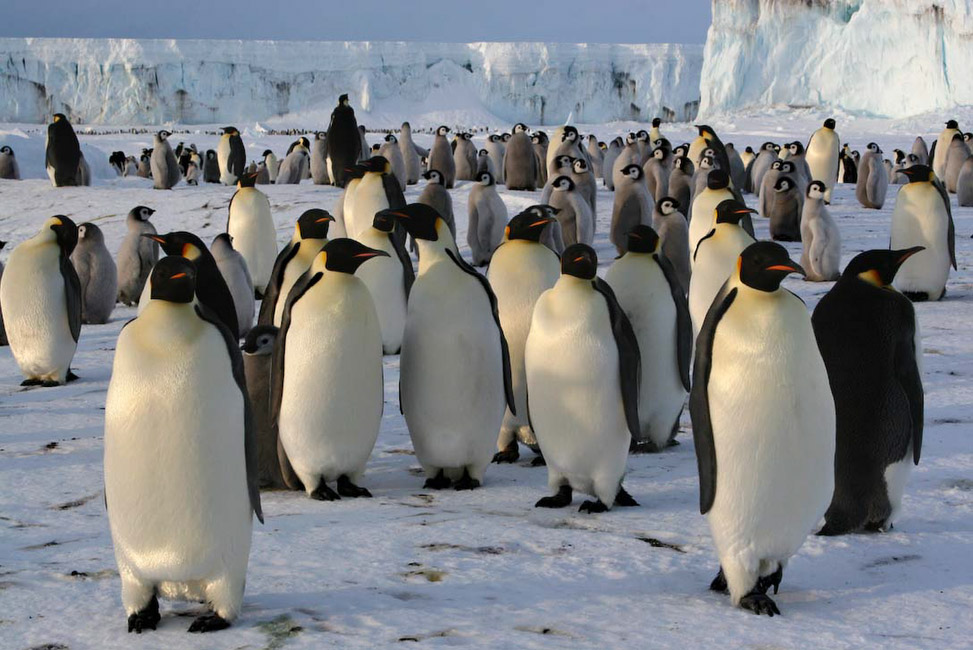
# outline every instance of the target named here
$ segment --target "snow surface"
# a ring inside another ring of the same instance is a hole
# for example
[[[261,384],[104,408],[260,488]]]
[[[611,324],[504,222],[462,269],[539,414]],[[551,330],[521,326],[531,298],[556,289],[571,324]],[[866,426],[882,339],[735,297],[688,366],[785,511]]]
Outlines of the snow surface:
[[[646,121],[660,114],[679,121],[693,119],[698,105],[702,47],[697,45],[647,44],[449,43],[84,39],[0,38],[0,121],[46,123],[54,112],[64,112],[73,122],[103,124],[217,123],[309,113],[319,115],[324,127],[339,94],[348,93],[356,108],[361,107],[360,123],[412,120],[413,126],[436,126],[444,121],[439,113],[462,110],[464,114],[543,124],[561,123],[573,112],[576,121],[599,122],[627,119]]]
[[[103,407],[117,333],[135,310],[119,307],[108,325],[83,327],[75,367],[82,379],[66,387],[24,390],[8,347],[0,349],[0,648],[389,648],[416,641],[420,647],[531,648],[749,647],[754,648],[967,648],[973,635],[973,451],[969,436],[973,412],[973,264],[968,237],[973,229],[973,209],[955,208],[959,272],[952,275],[945,301],[916,306],[924,335],[926,422],[923,457],[906,491],[903,514],[890,534],[809,539],[788,567],[778,602],[784,615],[769,620],[729,606],[728,599],[706,589],[718,566],[705,520],[698,513],[698,483],[688,415],[684,413],[678,446],[660,454],[631,457],[625,485],[642,506],[591,516],[570,510],[544,511],[531,507],[547,490],[545,469],[529,467],[529,451],[514,466],[490,466],[483,489],[470,493],[425,491],[397,403],[398,358],[385,357],[385,411],[381,434],[362,483],[376,498],[321,504],[294,492],[263,493],[266,526],[255,524],[246,597],[241,617],[230,630],[201,637],[185,632],[200,606],[165,602],[159,631],[128,636],[102,493]],[[112,251],[121,243],[126,212],[137,203],[154,207],[158,230],[191,229],[209,241],[223,228],[232,188],[209,185],[156,192],[142,179],[96,180],[94,187],[53,189],[47,180],[0,181],[0,237],[14,245],[34,234],[45,217],[58,213],[99,223]],[[843,232],[843,264],[862,249],[887,246],[895,185],[883,211],[861,210],[850,186],[839,186],[831,210]],[[820,115],[779,115],[714,123],[723,138],[739,147],[806,138],[820,123]],[[266,187],[282,244],[300,213],[310,207],[332,208],[338,190],[308,184]],[[910,145],[917,129],[895,124],[838,120],[843,140],[860,149],[875,140],[887,151]],[[615,254],[607,239],[612,197],[600,188],[597,247],[603,274]],[[83,143],[104,151],[140,149],[150,136],[81,136]],[[453,193],[461,249],[465,255],[466,205],[471,183],[459,182]],[[791,279],[785,283],[813,307],[830,286]],[[244,134],[249,150],[271,147],[280,153],[294,137],[260,136]],[[539,193],[500,191],[512,214],[537,200]],[[689,125],[665,125],[664,130],[674,142],[690,138]],[[604,138],[637,125],[586,126]],[[203,148],[215,146],[216,136],[178,136]],[[760,236],[768,237],[766,220],[756,221]],[[800,246],[787,244],[794,260]]]
[[[842,109],[862,115],[901,117],[973,103],[973,48],[973,0],[743,0],[713,0],[713,22],[707,36],[701,84],[701,114],[706,115],[772,106],[805,106]]]

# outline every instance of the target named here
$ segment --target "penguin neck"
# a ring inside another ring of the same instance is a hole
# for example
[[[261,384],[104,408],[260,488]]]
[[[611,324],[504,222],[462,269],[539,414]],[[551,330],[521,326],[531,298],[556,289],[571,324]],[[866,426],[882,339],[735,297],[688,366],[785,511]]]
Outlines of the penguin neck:
[[[185,340],[196,336],[202,327],[204,321],[195,313],[195,301],[188,303],[177,303],[156,299],[152,299],[135,321],[148,327],[152,337],[161,346],[166,346],[166,340],[174,337]]]
[[[435,241],[419,239],[417,242],[419,254],[419,263],[418,274],[421,275],[437,264],[443,261],[450,261],[446,252],[447,248],[453,248],[450,241],[445,241],[441,233],[439,239]]]
[[[570,293],[586,293],[594,290],[592,283],[595,279],[583,279],[572,275],[562,274],[555,285],[559,292]]]

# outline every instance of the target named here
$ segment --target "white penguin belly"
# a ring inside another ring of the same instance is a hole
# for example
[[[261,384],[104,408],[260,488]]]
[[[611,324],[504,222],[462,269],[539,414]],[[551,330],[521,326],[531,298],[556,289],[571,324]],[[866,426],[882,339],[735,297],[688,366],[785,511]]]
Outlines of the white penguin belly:
[[[293,286],[310,267],[314,259],[327,242],[326,240],[303,240],[297,252],[286,265],[279,290],[277,302],[275,306],[273,324],[277,327],[281,326],[286,300]]]
[[[892,216],[891,248],[900,249],[916,246],[924,246],[926,250],[917,253],[904,262],[897,273],[893,284],[899,291],[928,291],[930,299],[935,300],[941,296],[949,275],[950,262],[947,244],[948,226],[948,217],[938,191],[931,184],[914,183],[903,186],[900,190]]]
[[[362,180],[355,191],[354,197],[354,208],[350,221],[348,212],[345,213],[345,226],[348,237],[358,239],[365,230],[372,225],[376,213],[389,208],[381,175],[369,172]]]
[[[753,241],[743,230],[736,228],[722,228],[716,235],[699,246],[697,262],[690,280],[688,301],[695,339],[702,326],[710,306],[729,276],[734,270],[739,254]]]
[[[384,391],[382,364],[381,335],[376,314],[367,289],[357,278],[336,273],[327,274],[292,307],[291,323],[286,336],[283,392],[279,420],[279,435],[291,464],[310,494],[317,488],[320,479],[331,482],[346,474],[354,483],[362,473],[378,435],[381,421]]]
[[[818,180],[826,184],[825,201],[830,202],[833,188],[838,176],[839,158],[839,145],[837,137],[833,132],[818,131],[810,143],[806,151],[805,157],[811,176],[810,180]]]
[[[267,197],[258,190],[251,188],[242,188],[237,193],[231,205],[228,222],[227,231],[233,239],[233,246],[245,259],[256,290],[263,293],[269,281],[277,254],[276,231]]]
[[[691,267],[695,268],[696,261],[694,257],[699,241],[709,233],[715,225],[715,209],[724,200],[733,198],[732,193],[726,190],[717,191],[705,189],[693,199],[691,218],[689,225],[689,250]]]
[[[5,327],[12,354],[25,377],[56,380],[63,383],[77,346],[70,330],[67,311],[65,282],[59,270],[59,248],[51,243],[38,244],[27,240],[12,252],[4,273],[4,280],[0,287],[0,295]]]
[[[377,257],[363,264],[355,274],[367,286],[375,305],[380,326],[383,349],[386,354],[396,354],[401,347],[407,312],[407,303],[404,284],[404,269],[389,239],[388,235],[369,227],[361,234],[359,241],[367,246],[387,252],[390,257]]]

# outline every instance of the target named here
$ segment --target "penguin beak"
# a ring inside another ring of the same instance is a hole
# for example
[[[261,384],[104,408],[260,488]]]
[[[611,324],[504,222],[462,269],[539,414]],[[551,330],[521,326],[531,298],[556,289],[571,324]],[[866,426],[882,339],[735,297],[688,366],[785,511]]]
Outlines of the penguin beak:
[[[366,259],[381,256],[389,257],[388,253],[384,251],[373,250],[373,251],[364,252],[356,254],[353,257],[357,259]]]
[[[579,256],[575,258],[574,258],[573,262],[580,262],[584,260],[585,259],[584,256]]]
[[[764,269],[766,271],[778,271],[788,273],[797,273],[803,276],[807,276],[805,270],[799,265],[792,262],[784,264],[777,264],[769,266]]]
[[[169,278],[172,280],[174,280],[182,278],[187,276],[187,274],[183,272],[174,275]]]
[[[917,246],[905,250],[897,261],[897,266],[901,266],[908,258],[926,249],[922,246]]]
[[[753,214],[757,213],[757,210],[749,208],[745,208],[743,209],[737,210],[732,213],[734,214]]]
[[[551,217],[542,217],[542,218],[532,223],[528,226],[529,228],[542,227],[557,220]]]
[[[150,239],[162,245],[164,245],[166,242],[165,238],[154,234],[143,234],[142,236],[148,239]]]
[[[334,221],[334,218],[329,215],[329,216],[324,217],[317,219],[316,219],[315,223],[321,223],[325,222]]]

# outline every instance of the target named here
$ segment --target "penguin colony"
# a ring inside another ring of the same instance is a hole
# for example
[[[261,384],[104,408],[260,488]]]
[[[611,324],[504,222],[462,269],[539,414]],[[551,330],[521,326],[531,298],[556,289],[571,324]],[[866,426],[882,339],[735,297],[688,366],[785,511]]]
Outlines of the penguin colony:
[[[661,452],[675,443],[687,398],[698,465],[700,508],[710,526],[719,566],[710,587],[747,611],[773,616],[784,570],[807,536],[890,529],[899,513],[910,469],[920,460],[923,427],[922,350],[913,302],[942,299],[956,255],[949,192],[973,202],[973,156],[952,120],[927,154],[922,138],[887,166],[875,142],[860,156],[841,143],[831,118],[807,141],[746,147],[742,154],[705,125],[692,142],[674,146],[661,132],[661,123],[606,144],[567,125],[548,136],[517,123],[509,134],[490,133],[479,150],[471,134],[438,127],[428,152],[414,144],[408,122],[371,154],[347,96],[342,94],[327,130],[297,141],[280,161],[270,149],[248,171],[241,133],[226,126],[216,152],[169,146],[169,131],[159,131],[139,162],[116,151],[110,160],[119,175],[151,176],[157,189],[171,189],[181,180],[235,185],[224,231],[208,247],[192,232],[157,233],[146,205],[131,209],[116,266],[99,226],[53,215],[0,266],[0,320],[26,386],[55,386],[78,378],[70,368],[83,323],[105,323],[117,301],[140,309],[119,335],[105,412],[104,490],[130,633],[153,630],[160,620],[160,598],[206,601],[211,610],[192,621],[190,633],[225,629],[241,611],[253,518],[263,521],[259,489],[289,488],[323,501],[369,497],[366,469],[384,411],[383,355],[400,354],[399,403],[428,489],[473,490],[485,485],[489,464],[515,462],[524,444],[547,469],[550,494],[535,502],[539,508],[566,508],[576,491],[588,495],[579,510],[592,513],[639,505],[623,486],[629,452]],[[840,269],[841,235],[828,207],[837,182],[852,183],[863,207],[881,208],[891,182],[903,184],[895,199],[888,250],[865,250]],[[279,253],[269,200],[257,185],[306,180],[345,188],[333,210],[307,209]],[[88,184],[90,174],[70,122],[58,113],[48,129],[46,165],[54,186]],[[609,236],[619,255],[601,279],[593,243],[597,178],[615,192]],[[473,265],[459,251],[449,189],[470,182],[468,245]],[[835,282],[812,313],[781,282],[795,274],[815,282]],[[496,186],[541,193],[541,200],[510,217]],[[778,243],[755,238],[752,214],[767,219],[773,240],[803,242],[800,265]],[[13,150],[0,148],[0,177],[20,178]],[[402,191],[423,177],[427,182],[417,202],[407,204]],[[175,435],[155,436],[159,420]],[[157,467],[158,456],[180,469]]]

